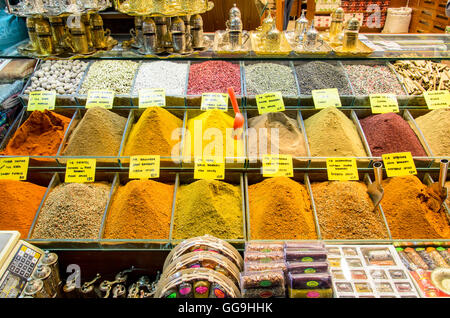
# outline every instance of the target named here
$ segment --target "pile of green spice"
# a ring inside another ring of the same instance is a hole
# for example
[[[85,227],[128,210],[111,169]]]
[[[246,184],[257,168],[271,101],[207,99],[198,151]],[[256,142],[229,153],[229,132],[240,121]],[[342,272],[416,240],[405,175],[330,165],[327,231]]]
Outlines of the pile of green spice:
[[[174,221],[173,236],[174,239],[184,239],[209,234],[222,239],[243,239],[243,222],[242,199],[240,187],[216,180],[199,180],[187,185],[180,186],[177,192]]]
[[[127,119],[115,113],[100,107],[95,107],[87,110],[84,116],[72,133],[68,140],[67,146],[63,152],[63,156],[118,156],[121,142]]]
[[[248,95],[256,95],[271,92],[281,91],[284,96],[292,96],[297,95],[297,89],[293,72],[291,67],[282,64],[270,63],[255,63],[257,64],[245,65],[245,72],[247,91]]]
[[[33,232],[32,237],[42,239],[46,238],[59,239],[98,239],[102,218],[104,214],[110,191],[110,185],[106,183],[87,183],[83,184],[75,183],[63,183],[54,188],[49,194],[41,210]]]

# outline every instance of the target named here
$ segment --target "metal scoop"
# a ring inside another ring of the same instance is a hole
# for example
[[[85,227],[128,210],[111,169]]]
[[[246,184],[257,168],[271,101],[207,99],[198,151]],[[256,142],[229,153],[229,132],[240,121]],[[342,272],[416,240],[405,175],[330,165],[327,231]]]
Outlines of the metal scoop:
[[[440,162],[440,168],[439,181],[437,182],[432,183],[429,187],[430,190],[438,194],[442,201],[441,206],[443,205],[443,204],[446,200],[448,196],[448,190],[445,186],[445,181],[446,181],[449,164],[449,161],[446,159],[442,159]]]
[[[384,195],[384,190],[381,184],[382,179],[383,175],[382,166],[382,162],[375,162],[373,166],[374,169],[375,181],[368,186],[368,193],[374,203],[375,207],[373,208],[376,210],[382,199]]]

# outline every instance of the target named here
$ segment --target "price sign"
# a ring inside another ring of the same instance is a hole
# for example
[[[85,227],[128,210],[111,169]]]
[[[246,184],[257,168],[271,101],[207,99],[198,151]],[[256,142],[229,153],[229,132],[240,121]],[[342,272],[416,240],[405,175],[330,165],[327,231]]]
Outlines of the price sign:
[[[280,176],[289,177],[293,177],[293,164],[291,155],[271,155],[267,154],[262,156],[262,168],[264,177],[275,177]]]
[[[143,89],[139,90],[139,108],[156,107],[165,107],[166,105],[166,100],[165,89],[155,88],[145,88],[147,89]]]
[[[335,107],[340,107],[342,106],[338,90],[337,88],[330,88],[332,89],[312,90],[312,95],[314,103],[314,105],[316,109],[321,109],[334,106]]]
[[[65,177],[65,183],[78,183],[93,182],[95,181],[96,159],[72,159],[67,161]]]
[[[217,109],[225,111],[229,110],[228,109],[228,94],[218,93],[204,93],[202,94],[201,105],[201,110],[206,110]]]
[[[21,181],[26,180],[29,162],[29,157],[15,157],[13,158],[4,158],[0,159],[0,180],[12,180]],[[4,199],[7,200],[7,198]]]
[[[142,156],[132,156],[130,160],[129,175],[129,179],[140,179],[155,178],[159,178],[160,172],[160,155],[144,155]]]
[[[225,168],[224,159],[220,157],[205,157],[203,158],[195,158],[194,179],[212,179],[223,180],[225,177]]]
[[[424,92],[424,97],[429,109],[433,109],[448,108],[450,107],[450,92],[447,90],[441,90],[437,91],[432,91]]]
[[[27,107],[27,111],[33,111],[37,110],[40,111],[47,110],[51,110],[55,109],[56,95],[56,91],[34,91],[29,93],[29,99]]]
[[[357,167],[356,160],[353,158],[327,158],[327,172],[329,181],[355,181],[359,180],[358,172]]]
[[[383,160],[386,171],[388,177],[415,175],[417,174],[416,168],[411,154],[410,152],[404,152],[398,153],[386,154],[382,155]]]
[[[114,98],[115,94],[113,90],[89,90],[87,99],[85,107],[86,108],[88,109],[94,107],[102,107],[106,109],[112,109],[113,107]]]
[[[283,99],[282,94],[281,92],[273,92],[271,93],[267,93],[255,96],[259,114],[284,111],[285,107]]]
[[[372,112],[373,114],[394,113],[398,113],[399,111],[398,101],[397,100],[396,95],[392,94],[371,94],[373,95],[369,95]]]

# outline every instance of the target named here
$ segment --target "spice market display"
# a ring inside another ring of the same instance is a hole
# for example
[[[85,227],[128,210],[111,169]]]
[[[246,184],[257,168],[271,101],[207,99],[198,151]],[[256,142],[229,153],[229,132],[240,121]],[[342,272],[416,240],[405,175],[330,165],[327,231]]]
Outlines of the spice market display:
[[[449,32],[442,21],[420,33],[413,11],[401,9],[413,16],[409,30],[389,32],[404,25],[391,3],[383,4],[383,26],[373,27],[361,1],[313,1],[298,1],[298,8],[290,11],[290,21],[279,21],[284,15],[284,5],[258,5],[264,1],[238,1],[232,6],[213,0],[141,1],[121,0],[72,3],[24,0],[6,1],[6,12],[23,20],[23,31],[28,37],[5,49],[0,46],[0,252],[0,298],[437,298],[450,297],[450,61]],[[64,264],[80,264],[81,270],[70,276]]]

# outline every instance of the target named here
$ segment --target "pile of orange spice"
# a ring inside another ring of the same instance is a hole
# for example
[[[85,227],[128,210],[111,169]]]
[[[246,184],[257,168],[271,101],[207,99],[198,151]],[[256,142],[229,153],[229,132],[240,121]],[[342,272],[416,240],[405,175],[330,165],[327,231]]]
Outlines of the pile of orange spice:
[[[383,180],[382,184],[384,189],[384,197],[381,202],[393,239],[450,239],[450,224],[445,211],[441,206],[442,200],[415,176],[407,176],[403,177],[395,177]]]
[[[28,182],[9,180],[0,180],[0,196],[3,200],[0,200],[0,231],[12,230],[21,232],[21,238],[23,239],[27,237],[30,228],[47,188]]]
[[[10,140],[2,154],[6,155],[43,156],[55,156],[64,137],[65,132],[69,124],[71,119],[48,110],[41,111],[33,111],[28,118],[17,130]]]
[[[172,209],[174,186],[150,180],[132,180],[125,185],[119,187],[113,198],[112,205],[108,215],[104,234],[104,238],[109,239],[169,239],[169,234]]]

